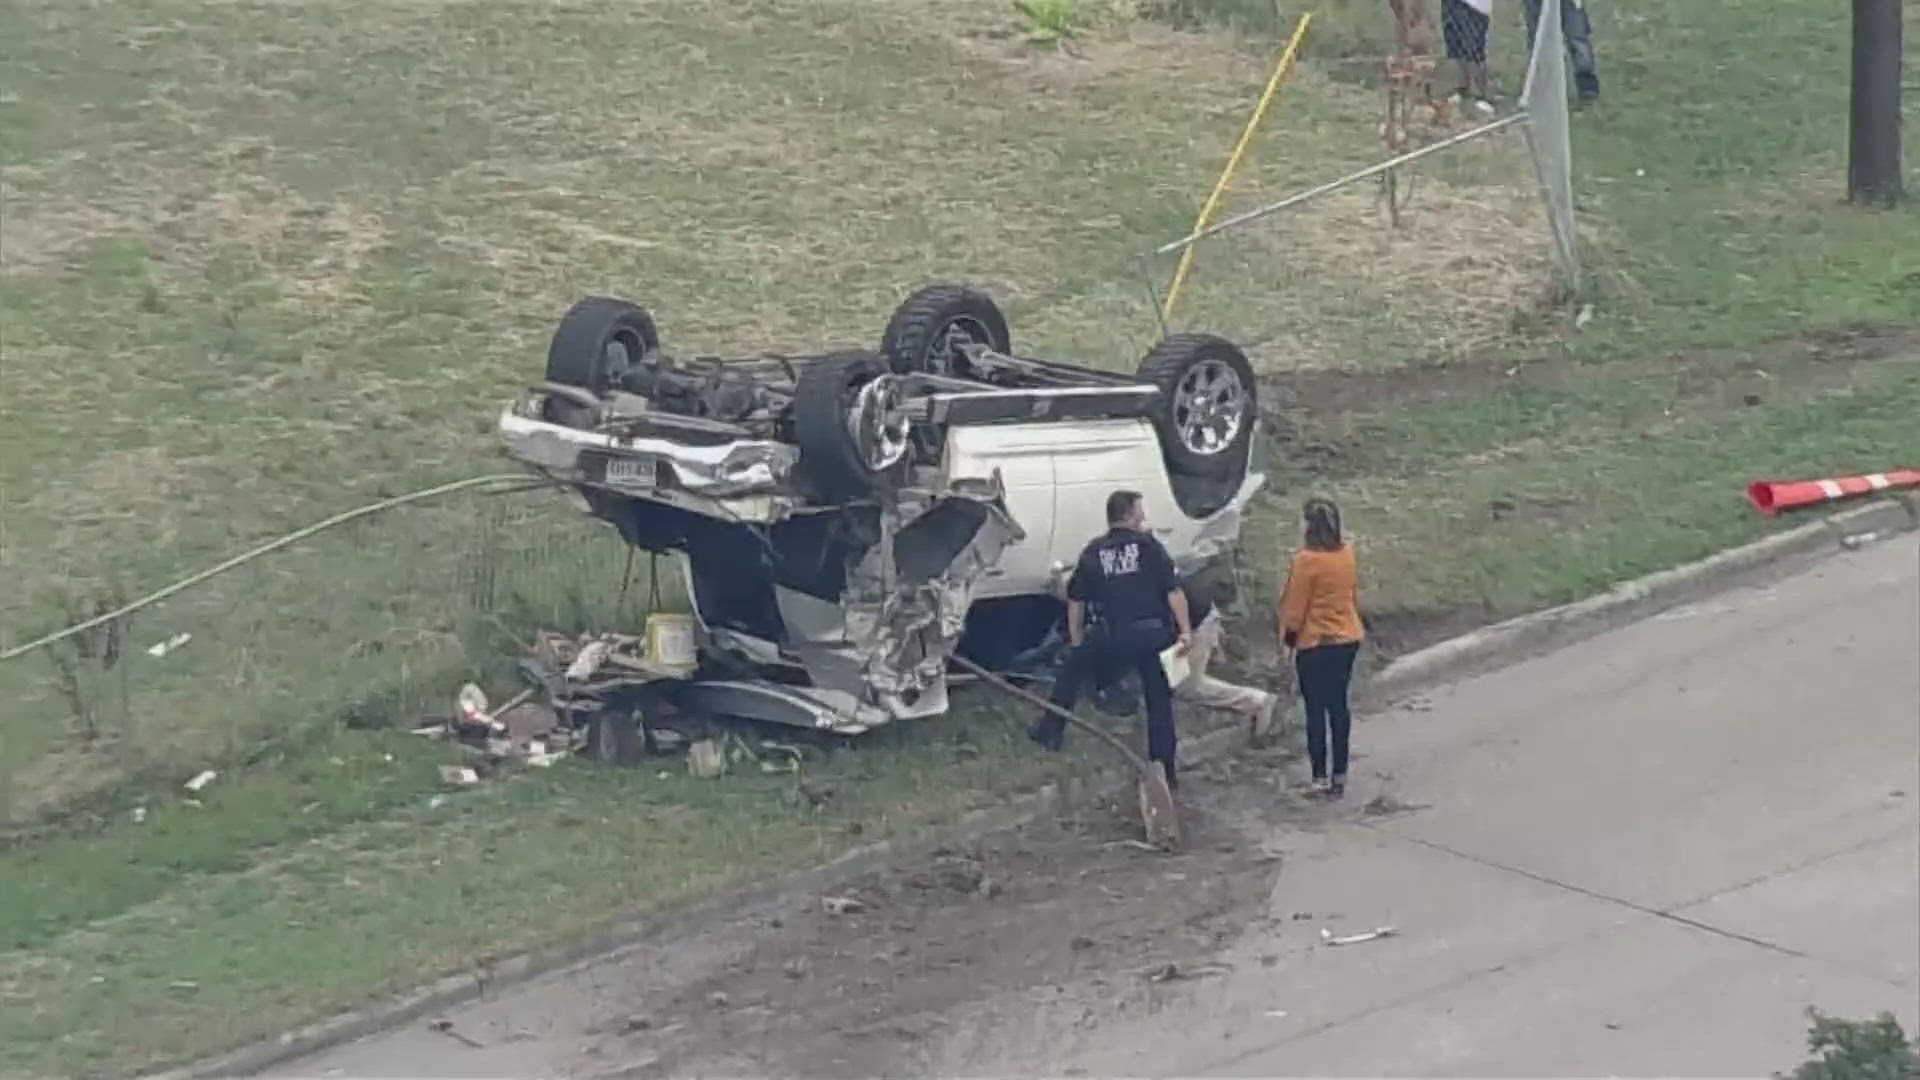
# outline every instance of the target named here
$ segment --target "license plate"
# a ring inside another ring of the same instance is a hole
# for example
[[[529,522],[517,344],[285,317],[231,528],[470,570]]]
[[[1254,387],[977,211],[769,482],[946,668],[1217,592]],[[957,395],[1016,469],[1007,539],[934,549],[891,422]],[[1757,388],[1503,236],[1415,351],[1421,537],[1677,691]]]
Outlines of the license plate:
[[[604,480],[608,485],[634,489],[651,490],[657,486],[658,474],[658,464],[655,459],[647,457],[617,457],[608,459],[605,469]]]

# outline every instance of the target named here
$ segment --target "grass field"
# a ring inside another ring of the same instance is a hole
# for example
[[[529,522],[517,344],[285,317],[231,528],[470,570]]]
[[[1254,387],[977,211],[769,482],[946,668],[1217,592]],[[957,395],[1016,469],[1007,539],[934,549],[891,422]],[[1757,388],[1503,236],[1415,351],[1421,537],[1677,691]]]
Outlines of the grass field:
[[[654,306],[671,346],[793,349],[872,341],[897,297],[921,280],[958,277],[996,290],[1035,349],[1129,365],[1155,332],[1131,256],[1185,232],[1272,60],[1271,6],[1189,3],[1197,29],[1103,16],[1061,53],[1029,47],[1000,2],[428,3],[19,3],[0,47],[0,646],[31,637],[98,595],[132,596],[282,530],[388,493],[502,468],[487,431],[502,399],[536,374],[551,321],[581,292],[610,291]],[[1841,206],[1846,33],[1820,0],[1704,4],[1661,0],[1596,11],[1606,102],[1575,121],[1576,180],[1596,278],[1591,324],[1544,305],[1545,239],[1518,141],[1495,142],[1420,171],[1406,228],[1388,231],[1371,192],[1355,192],[1203,249],[1184,309],[1194,323],[1252,339],[1284,388],[1272,494],[1246,545],[1257,571],[1284,545],[1303,488],[1334,491],[1367,548],[1369,612],[1385,638],[1407,639],[1568,598],[1763,532],[1738,493],[1754,474],[1880,468],[1920,454],[1920,215]],[[470,621],[473,560],[496,550],[560,622],[616,618],[573,601],[619,582],[622,553],[556,503],[522,496],[507,513],[473,500],[377,520],[232,577],[135,621],[128,650],[191,629],[189,647],[91,673],[90,700],[126,700],[124,727],[91,740],[49,667],[0,664],[0,776],[13,816],[43,822],[7,848],[0,910],[0,1071],[72,1075],[185,1056],[643,904],[675,902],[760,870],[980,804],[1077,763],[1028,761],[998,721],[959,717],[811,767],[837,794],[824,808],[796,807],[790,780],[734,778],[711,785],[566,768],[430,808],[438,749],[340,721],[394,722],[498,661]],[[1378,159],[1380,4],[1332,2],[1232,202],[1242,208]],[[211,761],[225,773],[197,809],[161,793]],[[1495,34],[1509,91],[1521,48],[1510,11]]]

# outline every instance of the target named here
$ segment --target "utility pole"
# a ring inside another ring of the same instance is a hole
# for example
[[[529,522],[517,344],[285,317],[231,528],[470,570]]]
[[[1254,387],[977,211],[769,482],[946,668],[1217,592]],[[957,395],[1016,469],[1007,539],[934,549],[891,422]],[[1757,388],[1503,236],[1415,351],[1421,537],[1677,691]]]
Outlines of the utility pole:
[[[1891,207],[1902,199],[1901,154],[1902,0],[1852,0],[1852,66],[1848,183],[1849,200],[1859,205]]]

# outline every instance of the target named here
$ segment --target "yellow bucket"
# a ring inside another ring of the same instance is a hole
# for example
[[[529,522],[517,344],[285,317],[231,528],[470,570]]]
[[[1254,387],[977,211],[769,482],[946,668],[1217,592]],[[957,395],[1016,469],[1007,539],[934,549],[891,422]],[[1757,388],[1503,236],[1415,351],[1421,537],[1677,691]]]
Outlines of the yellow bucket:
[[[645,627],[646,657],[650,662],[670,668],[691,669],[698,665],[694,618],[688,613],[656,613],[647,615]]]

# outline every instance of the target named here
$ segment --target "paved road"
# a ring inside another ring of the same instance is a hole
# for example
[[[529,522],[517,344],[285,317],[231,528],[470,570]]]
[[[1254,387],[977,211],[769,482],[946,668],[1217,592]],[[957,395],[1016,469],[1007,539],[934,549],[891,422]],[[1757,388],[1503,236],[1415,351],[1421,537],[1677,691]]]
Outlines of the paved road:
[[[1341,911],[1341,930],[1393,924],[1401,936],[1338,949],[1316,943],[1318,919],[1248,936],[1234,949],[1234,972],[1157,1017],[1088,1030],[1058,1062],[1094,1075],[1765,1075],[1802,1059],[1805,1007],[1858,1016],[1891,1009],[1915,1032],[1920,933],[1920,541],[1912,538],[1830,561],[1792,580],[1670,613],[1563,653],[1461,685],[1434,698],[1431,711],[1403,713],[1363,729],[1375,767],[1391,772],[1401,796],[1432,808],[1378,823],[1353,822],[1315,839],[1310,862],[1294,861],[1274,892],[1272,913]]]
[[[599,998],[565,984],[530,988],[462,1016],[476,1031],[492,1017],[581,1016],[582,1023],[493,1053],[449,1057],[445,1040],[416,1029],[287,1067],[281,1074],[738,1074],[790,1067],[922,1075],[1765,1075],[1802,1059],[1806,1006],[1855,1017],[1892,1009],[1912,1032],[1920,1014],[1920,542],[1910,537],[1845,555],[1771,586],[1739,591],[1446,690],[1359,729],[1363,758],[1347,808],[1299,824],[1261,819],[1250,838],[1285,857],[1270,893],[1230,912],[1216,976],[1143,988],[1078,961],[1051,961],[1051,981],[1002,986],[980,965],[943,976],[962,989],[922,1000],[898,1045],[877,1047],[814,1025],[815,1054],[790,1029],[747,1054],[744,1026],[671,1052],[664,1037],[583,1047],[580,1039],[609,1025],[609,992],[629,1009],[666,977],[660,969],[589,976]],[[1072,932],[1072,919],[1147,879],[1208,873],[1204,853],[1174,874],[1080,868],[1044,889],[1055,916],[1020,896],[925,917],[915,933],[948,941],[957,926],[1002,926],[1015,952]],[[1322,927],[1343,933],[1384,925],[1397,935],[1338,948],[1320,943]],[[1359,809],[1381,792],[1421,808],[1384,816]],[[914,981],[887,981],[863,1005],[916,996]],[[745,971],[766,943],[740,939],[730,964]],[[808,1011],[806,996],[767,1013]],[[1249,872],[1217,861],[1213,873]]]

